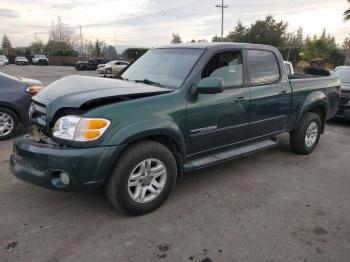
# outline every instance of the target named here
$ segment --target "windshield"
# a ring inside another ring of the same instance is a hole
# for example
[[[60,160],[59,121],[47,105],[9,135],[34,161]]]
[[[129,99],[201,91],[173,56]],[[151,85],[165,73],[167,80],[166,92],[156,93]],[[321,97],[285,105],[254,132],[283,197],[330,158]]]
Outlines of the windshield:
[[[203,52],[203,49],[175,48],[169,48],[167,49],[154,49],[150,50],[142,56],[136,61],[122,74],[122,78],[134,81],[140,81],[147,80],[158,83],[163,86],[176,87],[180,87]]]
[[[338,78],[342,81],[341,82],[345,83],[349,83],[350,81],[350,68],[343,68],[336,70],[332,75],[332,77],[337,78]]]
[[[44,55],[38,55],[35,57],[40,58],[46,58],[46,56]]]

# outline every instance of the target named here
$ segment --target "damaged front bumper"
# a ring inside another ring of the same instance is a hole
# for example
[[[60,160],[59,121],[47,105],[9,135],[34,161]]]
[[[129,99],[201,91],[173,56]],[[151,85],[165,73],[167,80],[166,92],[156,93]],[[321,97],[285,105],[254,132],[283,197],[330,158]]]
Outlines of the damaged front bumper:
[[[120,146],[97,147],[89,148],[78,148],[54,145],[36,142],[30,137],[26,137],[14,141],[13,152],[10,158],[10,162],[11,172],[17,177],[24,181],[50,189],[68,191],[102,186],[110,171],[116,158],[121,150]],[[65,180],[62,180],[62,173],[65,173]]]

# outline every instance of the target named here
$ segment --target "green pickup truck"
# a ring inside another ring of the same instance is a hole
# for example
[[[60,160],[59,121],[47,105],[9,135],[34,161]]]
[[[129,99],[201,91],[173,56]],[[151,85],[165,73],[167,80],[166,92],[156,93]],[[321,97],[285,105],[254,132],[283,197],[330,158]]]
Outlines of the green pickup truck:
[[[48,188],[65,191],[104,186],[107,198],[115,209],[135,215],[150,212],[158,207],[166,200],[175,184],[178,175],[272,147],[278,143],[276,136],[289,131],[291,149],[298,154],[309,154],[314,150],[325,127],[325,121],[337,115],[340,80],[327,77],[288,79],[282,56],[276,48],[270,46],[234,43],[198,45],[174,45],[150,50],[130,66],[116,79],[109,79],[81,76],[70,76],[54,82],[33,98],[29,114],[34,124],[34,134],[15,141],[10,161],[12,173],[22,180]]]

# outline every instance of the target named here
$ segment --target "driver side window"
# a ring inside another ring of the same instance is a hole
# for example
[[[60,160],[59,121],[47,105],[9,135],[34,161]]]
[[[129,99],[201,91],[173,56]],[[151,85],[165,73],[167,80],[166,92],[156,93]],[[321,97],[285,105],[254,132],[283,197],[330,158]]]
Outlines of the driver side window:
[[[238,86],[243,84],[243,66],[241,52],[239,51],[229,51],[214,55],[210,60],[202,72],[202,78],[209,77],[215,77],[222,78],[224,82],[224,87]]]

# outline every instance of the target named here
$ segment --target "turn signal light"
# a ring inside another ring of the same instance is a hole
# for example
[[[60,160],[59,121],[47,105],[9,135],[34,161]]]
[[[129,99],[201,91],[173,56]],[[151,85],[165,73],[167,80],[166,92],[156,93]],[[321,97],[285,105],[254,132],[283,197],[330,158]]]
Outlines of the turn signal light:
[[[31,94],[32,96],[36,95],[39,91],[43,89],[43,86],[37,85],[31,85],[33,86],[29,86],[26,88],[26,92]]]
[[[107,120],[103,119],[92,119],[88,120],[88,129],[101,129],[107,126],[109,122]]]

